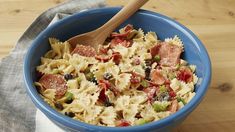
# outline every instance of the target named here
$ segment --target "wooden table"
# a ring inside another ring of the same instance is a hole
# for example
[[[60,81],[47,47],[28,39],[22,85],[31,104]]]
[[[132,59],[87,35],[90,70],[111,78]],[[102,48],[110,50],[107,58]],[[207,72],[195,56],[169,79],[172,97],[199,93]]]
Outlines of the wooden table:
[[[167,15],[185,25],[190,29],[200,38],[207,48],[212,61],[213,75],[211,85],[204,99],[197,109],[185,120],[183,124],[178,127],[175,131],[180,132],[203,132],[207,131],[216,132],[235,132],[235,91],[234,87],[235,83],[235,0],[150,0],[143,8]],[[0,58],[6,56],[14,46],[17,40],[21,35],[37,16],[45,10],[64,1],[65,0],[0,0]],[[128,2],[125,0],[107,0],[107,4],[112,6],[123,5]]]

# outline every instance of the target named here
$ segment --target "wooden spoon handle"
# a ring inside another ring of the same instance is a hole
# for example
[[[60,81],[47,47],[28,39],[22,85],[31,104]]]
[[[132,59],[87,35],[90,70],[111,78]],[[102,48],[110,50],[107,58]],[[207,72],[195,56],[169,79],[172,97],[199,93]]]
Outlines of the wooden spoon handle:
[[[127,5],[122,8],[119,12],[106,23],[101,27],[99,28],[102,32],[104,34],[108,36],[110,34],[121,24],[126,20],[132,15],[141,7],[147,2],[150,0],[131,0]]]

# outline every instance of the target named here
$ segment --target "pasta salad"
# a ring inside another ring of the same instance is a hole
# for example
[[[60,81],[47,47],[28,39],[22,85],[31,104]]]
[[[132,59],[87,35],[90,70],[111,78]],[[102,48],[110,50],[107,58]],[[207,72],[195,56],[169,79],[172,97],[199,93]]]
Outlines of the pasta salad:
[[[141,29],[135,30],[132,25],[127,25],[118,32],[112,33],[107,39],[104,44],[100,46],[97,52],[91,47],[79,44],[75,47],[70,46],[69,42],[61,42],[54,38],[49,38],[51,49],[41,59],[41,64],[36,67],[38,81],[34,82],[40,95],[48,104],[59,112],[67,116],[80,121],[94,125],[114,127],[120,127],[140,125],[159,120],[175,113],[183,107],[195,96],[194,87],[197,82],[198,78],[195,73],[196,66],[188,64],[186,61],[180,58],[181,54],[184,50],[182,41],[176,35],[172,38],[167,38],[163,41],[159,40],[155,32],[149,32],[145,34]]]

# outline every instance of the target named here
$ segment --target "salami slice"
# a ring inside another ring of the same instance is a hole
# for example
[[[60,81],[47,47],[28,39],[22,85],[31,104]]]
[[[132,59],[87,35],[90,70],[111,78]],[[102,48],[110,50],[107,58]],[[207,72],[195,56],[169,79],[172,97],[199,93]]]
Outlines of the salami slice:
[[[77,45],[75,49],[73,50],[71,54],[78,54],[82,56],[90,57],[94,57],[96,55],[96,51],[95,50],[93,47],[81,45]]]
[[[46,74],[44,75],[43,75],[39,81],[39,82],[43,87],[45,89],[56,89],[56,98],[60,98],[65,94],[67,89],[66,85],[66,81],[65,81],[63,76],[62,75],[54,74]]]

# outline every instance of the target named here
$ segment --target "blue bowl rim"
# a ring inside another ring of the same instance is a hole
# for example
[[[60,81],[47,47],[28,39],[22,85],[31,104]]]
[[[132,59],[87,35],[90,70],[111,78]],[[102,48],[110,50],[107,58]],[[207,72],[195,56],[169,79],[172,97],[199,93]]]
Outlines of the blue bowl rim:
[[[29,69],[30,69],[30,61],[32,53],[34,50],[37,43],[44,35],[48,33],[53,29],[61,25],[71,19],[75,19],[82,16],[99,11],[102,12],[118,12],[122,7],[103,7],[105,8],[90,9],[85,11],[79,12],[71,16],[65,18],[52,25],[40,33],[34,41],[28,50],[25,56],[23,68],[24,78],[25,83],[27,92],[31,99],[38,108],[45,114],[54,120],[72,129],[76,130],[82,127],[84,129],[88,128],[92,130],[116,131],[123,131],[144,130],[154,128],[164,128],[170,123],[175,121],[183,116],[185,116],[191,112],[201,101],[207,90],[211,80],[211,64],[209,56],[204,46],[194,33],[184,26],[172,19],[166,16],[150,11],[141,9],[137,12],[139,13],[152,16],[153,17],[157,17],[170,24],[176,27],[188,37],[193,41],[201,52],[200,56],[203,57],[206,67],[204,79],[200,85],[196,94],[196,95],[187,105],[177,112],[163,119],[143,125],[139,126],[123,127],[106,127],[93,125],[81,122],[65,116],[61,114],[52,108],[42,99],[33,85],[33,84]]]

